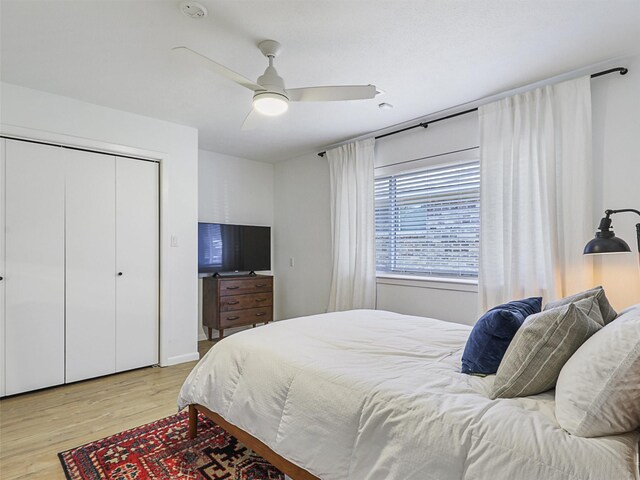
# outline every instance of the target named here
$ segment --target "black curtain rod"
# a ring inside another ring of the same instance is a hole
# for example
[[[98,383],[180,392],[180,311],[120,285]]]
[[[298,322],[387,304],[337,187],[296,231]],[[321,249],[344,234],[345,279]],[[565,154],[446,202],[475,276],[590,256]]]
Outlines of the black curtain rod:
[[[430,124],[439,122],[445,120],[477,111],[478,107],[470,109],[425,122],[422,122],[418,124],[380,135],[375,137],[376,140],[389,136],[404,132],[416,128],[421,127],[426,129]],[[613,73],[618,72],[622,75],[626,75],[628,73],[628,69],[624,67],[618,67],[595,73],[590,75],[590,78],[594,78]],[[326,151],[321,152],[317,155],[324,158]]]

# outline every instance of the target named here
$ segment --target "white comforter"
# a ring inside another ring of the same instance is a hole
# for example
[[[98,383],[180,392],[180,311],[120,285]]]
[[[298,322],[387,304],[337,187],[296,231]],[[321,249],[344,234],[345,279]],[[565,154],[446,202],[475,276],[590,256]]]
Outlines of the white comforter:
[[[554,417],[554,392],[525,398],[494,400],[487,398],[493,377],[481,378],[459,374],[460,358],[471,327],[382,311],[358,310],[282,321],[230,336],[214,346],[192,371],[181,390],[178,402],[179,410],[191,403],[202,404],[270,446],[274,451],[323,479],[472,480],[534,480],[572,479],[614,480],[637,479],[638,433],[592,439],[574,437],[561,430]]]

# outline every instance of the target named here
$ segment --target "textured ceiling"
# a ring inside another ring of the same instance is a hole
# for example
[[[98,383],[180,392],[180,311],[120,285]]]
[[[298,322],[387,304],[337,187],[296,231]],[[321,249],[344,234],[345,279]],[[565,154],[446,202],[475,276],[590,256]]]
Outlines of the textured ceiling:
[[[209,17],[195,21],[180,14],[178,1],[156,0],[105,1],[85,0],[65,1],[1,0],[1,79],[8,82],[199,128],[200,148],[262,161],[278,161],[372,131],[611,58],[640,53],[640,1],[520,1],[516,0],[426,1],[332,1],[310,0],[284,1],[200,1],[209,9]],[[275,65],[289,87],[344,84],[374,84],[386,92],[373,100],[335,103],[293,103],[285,116],[265,121],[260,129],[244,132],[239,129],[251,105],[251,92],[202,68],[180,62],[171,52],[171,47],[184,44],[255,80],[263,72],[267,62],[255,45],[262,39],[277,39],[284,47]],[[395,105],[393,110],[381,110],[376,106],[383,101]]]

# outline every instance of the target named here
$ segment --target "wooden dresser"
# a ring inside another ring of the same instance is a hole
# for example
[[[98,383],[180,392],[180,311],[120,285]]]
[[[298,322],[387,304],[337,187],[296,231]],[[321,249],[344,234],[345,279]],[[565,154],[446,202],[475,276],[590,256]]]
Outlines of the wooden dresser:
[[[208,339],[212,340],[212,329],[217,329],[219,333],[219,339],[223,339],[224,329],[261,323],[267,323],[273,320],[273,277],[262,275],[255,276],[229,277],[204,277],[203,282],[203,323],[208,329]]]

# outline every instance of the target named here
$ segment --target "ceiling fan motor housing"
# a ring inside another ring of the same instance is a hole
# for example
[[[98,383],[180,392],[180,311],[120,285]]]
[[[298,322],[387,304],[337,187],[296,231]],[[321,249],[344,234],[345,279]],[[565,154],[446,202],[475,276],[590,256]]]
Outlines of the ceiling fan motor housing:
[[[253,107],[261,113],[270,116],[275,116],[284,113],[288,108],[289,99],[284,88],[284,80],[278,74],[273,64],[273,56],[269,56],[269,65],[266,69],[263,75],[258,78],[257,84],[264,88],[264,91],[257,91],[253,97]]]
[[[265,88],[266,91],[280,94],[288,99],[285,89],[284,80],[278,74],[276,70],[271,63],[271,57],[270,60],[270,65],[266,69],[263,75],[260,76],[257,80],[257,84]],[[258,92],[257,95],[258,95],[262,92]]]

